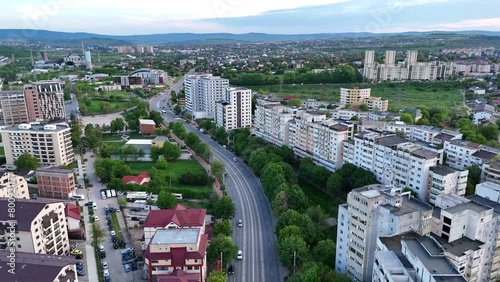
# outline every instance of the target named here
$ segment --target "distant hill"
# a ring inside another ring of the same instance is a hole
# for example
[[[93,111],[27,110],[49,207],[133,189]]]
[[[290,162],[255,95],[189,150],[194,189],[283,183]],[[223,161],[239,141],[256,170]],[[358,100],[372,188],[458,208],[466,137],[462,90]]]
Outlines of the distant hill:
[[[492,36],[500,36],[500,32],[486,31],[461,31],[455,32],[443,31],[421,32],[387,33],[382,34],[370,33],[356,33],[352,32],[344,33],[293,34],[277,34],[255,33],[238,34],[226,33],[206,33],[202,34],[190,33],[172,33],[158,34],[121,36],[84,33],[59,32],[44,30],[2,29],[0,29],[0,40],[39,41],[63,41],[98,40],[104,41],[109,40],[109,44],[138,43],[160,44],[165,43],[175,43],[207,41],[206,43],[221,42],[265,42],[286,41],[316,39],[324,39],[346,37],[365,37],[384,36],[407,35],[419,35],[445,33],[450,34],[472,34]]]

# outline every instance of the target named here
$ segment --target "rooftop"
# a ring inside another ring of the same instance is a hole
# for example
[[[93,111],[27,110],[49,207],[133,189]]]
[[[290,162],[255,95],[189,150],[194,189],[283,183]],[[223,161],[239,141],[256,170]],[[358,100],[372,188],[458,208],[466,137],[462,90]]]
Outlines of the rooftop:
[[[1,131],[8,132],[16,131],[17,132],[30,132],[35,131],[39,132],[41,131],[52,132],[59,131],[67,129],[69,129],[69,125],[65,124],[38,124],[32,123],[34,124],[24,124],[8,127],[3,128]]]
[[[32,222],[37,215],[44,209],[47,204],[55,203],[59,203],[63,206],[63,202],[59,200],[47,199],[39,199],[34,200],[16,199],[16,219],[18,223],[18,230],[31,232],[31,226]],[[0,211],[8,211],[8,198],[0,198]],[[0,221],[5,221],[12,220],[7,212],[0,212]],[[0,229],[3,227],[0,225]]]
[[[164,136],[158,136],[154,138],[153,141],[153,142],[157,141],[155,142],[165,142],[169,140],[168,137]]]
[[[412,155],[413,155],[426,159],[432,159],[437,157],[437,153],[427,149],[419,149],[414,151],[413,150]]]
[[[376,142],[376,143],[387,147],[408,142],[406,139],[395,135],[390,135],[392,136],[386,136],[379,138]]]
[[[27,282],[37,281],[38,282],[52,282],[56,280],[57,276],[63,267],[76,263],[78,261],[72,256],[59,256],[40,254],[36,254],[20,252],[16,252],[16,272],[15,276],[8,272],[10,268],[7,264],[9,260],[8,256],[9,252],[4,250],[0,250],[0,281]],[[76,278],[76,272],[68,271],[65,278],[71,281]]]
[[[480,249],[485,244],[478,240],[472,240],[464,236],[459,239],[454,241],[450,243],[446,240],[436,235],[431,233],[431,236],[442,246],[445,251],[450,253],[456,256],[463,256],[467,251],[471,250],[475,251]]]
[[[73,170],[69,169],[63,169],[56,167],[44,167],[36,170],[36,172],[54,173],[71,174],[73,173]]]
[[[165,228],[169,223],[174,223],[180,227],[200,227],[204,225],[205,220],[206,210],[204,209],[185,209],[182,205],[178,204],[174,208],[166,210],[152,210],[145,221],[144,226],[145,228],[150,227]]]
[[[500,216],[500,203],[495,202],[477,195],[474,195],[467,198],[468,199],[475,203],[484,207],[485,208],[490,208],[494,209],[495,213],[499,214]]]
[[[479,213],[483,212],[489,209],[489,208],[475,202],[472,201],[470,202],[463,203],[443,210],[452,214],[459,213],[467,210],[471,210],[476,212]]]
[[[457,170],[445,165],[438,165],[440,166],[431,167],[430,169],[433,173],[444,176],[450,174],[457,172],[459,170]]]
[[[148,119],[139,119],[139,123],[142,125],[155,125],[156,127],[156,123],[152,120]]]
[[[357,188],[352,191],[354,191],[361,194],[366,197],[370,198],[374,198],[382,195],[382,190],[384,189],[388,189],[388,188],[380,184],[375,184],[371,185],[368,185],[363,187]]]
[[[498,154],[489,151],[483,150],[482,149],[471,155],[477,158],[483,159],[485,160],[489,160],[495,157]]]
[[[185,228],[177,228],[173,229],[161,229],[157,230],[153,238],[152,239],[150,244],[197,244],[198,240],[201,229],[199,228],[183,229]]]
[[[197,273],[187,273],[179,269],[175,269],[171,274],[165,275],[154,275],[152,279],[152,282],[199,282],[200,280],[200,275]]]

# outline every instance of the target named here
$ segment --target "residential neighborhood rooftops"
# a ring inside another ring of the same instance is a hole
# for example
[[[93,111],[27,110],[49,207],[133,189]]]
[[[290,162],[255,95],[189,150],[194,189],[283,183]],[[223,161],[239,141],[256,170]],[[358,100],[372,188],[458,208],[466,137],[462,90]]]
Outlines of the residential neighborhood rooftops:
[[[59,200],[47,199],[28,200],[24,199],[16,199],[16,216],[18,231],[31,231],[32,222],[39,213],[44,209],[47,204],[59,203],[63,206],[63,202]],[[0,211],[8,211],[8,198],[0,198]],[[12,220],[7,212],[0,212],[0,221],[7,221]]]

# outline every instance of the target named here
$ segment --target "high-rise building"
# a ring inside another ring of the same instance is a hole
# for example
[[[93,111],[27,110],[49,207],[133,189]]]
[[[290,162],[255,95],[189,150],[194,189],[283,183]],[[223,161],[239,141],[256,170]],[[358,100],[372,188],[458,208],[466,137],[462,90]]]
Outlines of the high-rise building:
[[[36,82],[29,85],[25,85],[24,92],[28,108],[28,116],[31,121],[64,119],[66,115],[65,110],[64,95],[61,83],[56,81],[39,81],[41,82]]]
[[[457,170],[452,168],[448,166],[436,166],[430,168],[429,175],[428,192],[429,190],[429,199],[428,199],[431,204],[436,204],[436,197],[440,194],[453,194],[461,196],[465,195],[467,183],[468,175],[468,170]]]
[[[19,124],[26,123],[30,121],[28,114],[26,101],[24,93],[21,89],[20,91],[0,91],[0,105],[2,113],[2,125],[14,125]]]
[[[406,64],[408,65],[412,65],[417,63],[418,55],[418,51],[414,50],[409,50],[407,51]]]
[[[18,199],[30,199],[29,191],[28,188],[28,184],[25,178],[12,172],[0,172],[0,198],[10,198],[12,197]]]
[[[388,111],[388,100],[380,97],[371,97],[371,89],[369,88],[364,89],[354,88],[340,88],[340,104],[343,105],[363,105],[361,104],[367,105],[370,111]]]
[[[226,130],[231,130],[241,128],[248,128],[252,126],[252,90],[245,88],[226,88],[226,96],[224,100],[217,103],[216,107],[215,122],[218,128],[222,127]]]
[[[394,65],[396,62],[396,51],[391,50],[387,50],[385,53],[385,59],[384,61],[386,65]]]
[[[85,57],[86,65],[87,69],[92,69],[92,65],[91,52],[89,51],[85,51]]]
[[[229,86],[229,80],[217,76],[213,76],[210,74],[197,74],[195,75],[186,75],[184,82],[186,102],[186,109],[195,119],[204,118],[215,118],[216,102],[223,100],[225,98],[226,90]]]
[[[389,236],[414,230],[420,234],[429,234],[431,230],[432,207],[410,196],[410,192],[402,192],[402,190],[377,184],[355,189],[348,193],[347,204],[339,205],[336,258],[336,271],[347,275],[355,281],[372,281],[374,258],[378,236]]]
[[[467,141],[457,140],[453,140],[449,141],[444,141],[444,151],[447,155],[446,164],[454,168],[459,169],[463,169],[475,165],[481,166],[485,163],[492,161],[495,157],[499,155],[500,151],[499,149],[490,147],[483,145]]]
[[[15,205],[16,207],[15,219],[17,220],[16,229],[16,251],[40,254],[65,255],[69,255],[70,247],[67,230],[64,210],[65,206],[63,202],[59,201],[43,199],[32,200],[16,199]],[[5,249],[9,241],[9,234],[5,228],[0,228],[0,249]],[[8,198],[0,198],[0,210],[7,211],[10,202]],[[12,220],[6,211],[0,214],[0,221],[5,222]]]
[[[7,164],[12,165],[17,158],[26,152],[39,159],[41,165],[54,166],[68,165],[73,162],[75,158],[72,146],[71,137],[71,128],[66,124],[50,124],[46,125],[36,124],[23,124],[13,127],[7,127],[0,130],[4,146],[6,161]]]
[[[75,176],[73,171],[68,169],[62,169],[55,167],[51,167],[49,168],[41,168],[36,170],[37,186],[38,184],[39,194],[40,196],[45,198],[64,199],[69,199],[71,195],[75,193],[76,189],[75,180]]]
[[[255,132],[256,136],[264,139],[269,142],[279,146],[288,144],[289,140],[289,122],[293,120],[296,116],[301,114],[303,111],[293,107],[289,107],[282,105],[279,101],[276,102],[259,99],[258,98],[254,116],[253,124],[255,128]]]
[[[373,65],[375,62],[375,51],[373,50],[366,50],[365,53],[365,57],[364,64],[367,65]]]

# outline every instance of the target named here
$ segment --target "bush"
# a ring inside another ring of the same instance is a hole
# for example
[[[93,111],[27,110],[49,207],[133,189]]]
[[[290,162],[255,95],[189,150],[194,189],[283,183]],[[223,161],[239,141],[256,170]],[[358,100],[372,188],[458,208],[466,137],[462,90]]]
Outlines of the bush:
[[[211,189],[199,190],[199,189],[179,188],[173,187],[169,189],[169,192],[174,193],[179,193],[183,195],[183,198],[196,199],[208,199],[213,192]]]
[[[186,172],[182,174],[181,174],[178,180],[180,184],[189,185],[206,185],[209,183],[210,177],[206,174],[203,172],[195,172],[197,173],[191,172]]]

